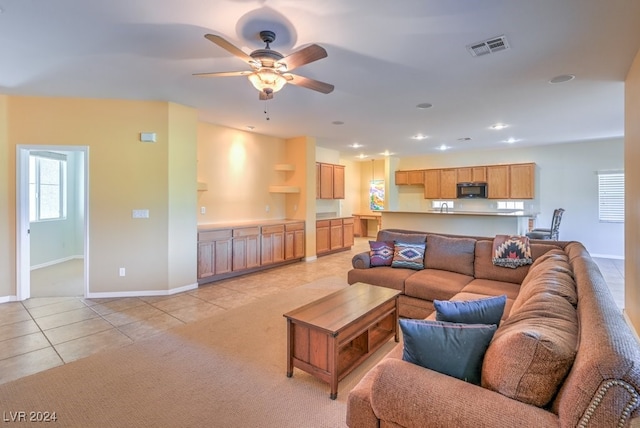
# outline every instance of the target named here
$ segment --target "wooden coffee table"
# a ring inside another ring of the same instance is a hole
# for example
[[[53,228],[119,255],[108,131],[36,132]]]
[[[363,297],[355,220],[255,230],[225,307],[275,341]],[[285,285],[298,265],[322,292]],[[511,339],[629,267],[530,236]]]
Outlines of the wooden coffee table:
[[[361,283],[357,283],[284,314],[287,320],[287,376],[292,378],[294,366],[330,384],[330,399],[336,399],[338,383],[369,356],[394,336],[397,343],[399,341],[398,330],[398,290]]]

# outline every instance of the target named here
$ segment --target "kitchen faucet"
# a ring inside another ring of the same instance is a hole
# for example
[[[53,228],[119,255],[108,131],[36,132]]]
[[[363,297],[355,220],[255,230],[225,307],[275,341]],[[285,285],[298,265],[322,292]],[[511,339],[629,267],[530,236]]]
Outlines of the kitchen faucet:
[[[447,207],[446,208],[446,213],[448,213],[448,205],[445,201],[445,203],[442,203],[440,209],[440,213],[442,213],[443,212],[443,208]]]

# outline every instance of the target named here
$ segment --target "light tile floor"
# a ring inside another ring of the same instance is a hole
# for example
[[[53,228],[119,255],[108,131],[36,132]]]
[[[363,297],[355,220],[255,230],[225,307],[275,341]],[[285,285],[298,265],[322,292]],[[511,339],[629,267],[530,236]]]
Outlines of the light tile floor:
[[[351,267],[351,259],[354,254],[368,249],[368,238],[356,238],[356,244],[351,250],[322,257],[315,261],[297,263],[235,278],[204,285],[194,290],[171,296],[155,297],[135,297],[104,299],[85,299],[77,297],[46,297],[32,298],[25,301],[0,304],[0,384],[88,356],[94,353],[127,345],[162,332],[172,327],[199,320],[258,299],[263,296],[301,285],[324,277],[335,276],[346,279],[346,273]],[[618,304],[622,308],[624,280],[623,260],[596,259],[612,290]]]

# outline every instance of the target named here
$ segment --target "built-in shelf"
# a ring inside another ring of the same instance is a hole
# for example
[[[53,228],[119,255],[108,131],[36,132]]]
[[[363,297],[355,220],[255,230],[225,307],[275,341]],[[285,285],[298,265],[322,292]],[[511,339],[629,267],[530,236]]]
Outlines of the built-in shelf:
[[[269,186],[269,192],[272,193],[299,193],[300,191],[300,187],[294,186],[277,186],[273,185],[275,186]]]
[[[204,182],[198,182],[197,185],[197,190],[200,191],[207,191],[208,189],[208,184]]]
[[[277,171],[294,171],[295,169],[295,165],[291,164],[276,164],[274,168]]]

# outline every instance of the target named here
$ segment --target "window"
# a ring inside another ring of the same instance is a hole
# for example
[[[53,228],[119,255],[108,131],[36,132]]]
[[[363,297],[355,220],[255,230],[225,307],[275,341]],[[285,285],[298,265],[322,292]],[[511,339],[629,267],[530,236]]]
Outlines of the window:
[[[606,172],[598,172],[598,185],[599,207],[599,220],[602,222],[609,222],[624,223],[624,172],[616,171],[608,171]]]
[[[454,201],[452,200],[433,200],[431,204],[431,208],[434,209],[441,209],[445,207],[449,209],[453,209],[454,205]]]
[[[66,155],[52,152],[31,152],[29,158],[29,194],[30,222],[49,220],[62,219],[66,217],[66,178],[67,162]]]
[[[498,201],[497,204],[497,209],[502,210],[523,210],[524,208],[524,202],[522,201]]]

